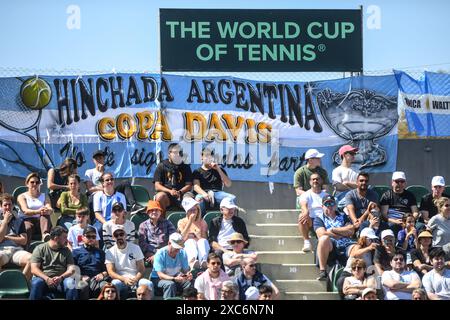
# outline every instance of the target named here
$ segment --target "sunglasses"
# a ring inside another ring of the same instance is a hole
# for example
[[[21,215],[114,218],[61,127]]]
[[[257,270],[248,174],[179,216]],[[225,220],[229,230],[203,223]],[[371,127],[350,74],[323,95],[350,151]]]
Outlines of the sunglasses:
[[[364,269],[364,268],[360,266],[355,266],[357,267],[352,267],[353,272],[354,271],[356,270],[360,270]]]
[[[238,244],[243,242],[244,241],[237,240],[233,241],[235,240],[231,241],[230,240],[230,244],[234,245],[232,244]]]
[[[405,260],[402,258],[394,258],[393,261],[398,261],[402,262]]]
[[[395,183],[400,184],[407,182],[404,180],[394,180]]]
[[[354,156],[357,154],[354,152],[348,152],[345,154],[348,154]]]
[[[96,239],[96,235],[86,235],[84,236],[88,239]]]
[[[36,181],[32,180],[34,181],[29,181],[30,184],[39,184],[39,181]]]
[[[443,206],[447,208],[448,207],[450,207],[450,204],[446,204]]]
[[[221,290],[222,293],[227,293],[225,294],[232,293],[234,292],[231,290]]]
[[[113,209],[112,212],[118,212],[119,213],[123,211],[123,209],[119,208],[115,209]]]
[[[178,156],[183,156],[183,151],[171,151],[171,153],[176,154],[180,155]]]
[[[249,264],[248,266],[252,268],[255,268],[256,266],[256,264]]]
[[[210,262],[211,265],[221,265],[221,262]]]
[[[324,206],[327,207],[332,207],[336,205],[336,203],[334,202],[328,202],[324,203]]]

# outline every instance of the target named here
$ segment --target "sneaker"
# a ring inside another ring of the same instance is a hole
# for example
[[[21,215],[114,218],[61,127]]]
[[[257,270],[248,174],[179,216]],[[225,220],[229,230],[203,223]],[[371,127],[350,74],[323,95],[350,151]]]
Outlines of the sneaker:
[[[318,276],[317,280],[322,281],[326,281],[328,276],[326,270],[320,270],[319,274],[319,278]]]
[[[311,244],[310,240],[304,240],[304,244],[302,250],[304,252],[310,252],[311,250]]]
[[[137,203],[134,203],[131,208],[130,213],[132,215],[141,213],[145,212],[146,208],[147,207],[144,207]]]
[[[207,192],[210,200],[210,207],[213,208],[215,203],[214,192],[213,190],[210,190]]]
[[[195,261],[191,263],[191,270],[198,269],[200,269],[200,262],[197,260],[195,260]]]
[[[50,239],[50,234],[48,233],[44,233],[42,237],[42,241],[45,242],[49,241]]]

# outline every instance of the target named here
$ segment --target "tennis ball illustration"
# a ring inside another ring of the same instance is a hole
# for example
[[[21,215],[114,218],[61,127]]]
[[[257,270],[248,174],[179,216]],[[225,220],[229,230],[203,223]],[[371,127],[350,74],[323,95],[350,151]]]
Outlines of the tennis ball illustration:
[[[25,80],[22,85],[20,90],[20,94],[23,104],[27,107],[31,109],[42,109],[47,106],[51,99],[51,89],[49,85],[45,80],[35,77]]]

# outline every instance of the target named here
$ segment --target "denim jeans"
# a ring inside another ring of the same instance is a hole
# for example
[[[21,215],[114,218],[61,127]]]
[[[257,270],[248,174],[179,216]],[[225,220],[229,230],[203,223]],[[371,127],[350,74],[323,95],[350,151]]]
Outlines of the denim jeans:
[[[54,298],[54,294],[58,292],[65,292],[65,300],[78,300],[78,291],[73,284],[73,278],[68,278],[64,279],[62,283],[55,287],[50,288],[43,279],[39,277],[33,276],[31,283],[31,287],[29,299],[32,300],[41,300],[47,297]]]
[[[225,198],[228,197],[233,199],[233,201],[236,197],[235,195],[222,191],[214,191],[214,200],[218,207],[219,206],[221,201]],[[205,201],[201,201],[199,205],[200,205],[201,210],[202,214],[202,218],[206,213],[207,209]],[[210,190],[206,190],[204,191],[208,191]]]
[[[162,280],[154,278],[152,278],[153,284],[159,288],[163,290],[163,298],[166,299],[174,297],[176,297],[178,292],[180,292],[185,289],[191,286],[192,285],[191,281],[185,281],[181,282],[181,283],[169,280]]]
[[[127,299],[129,295],[131,290],[136,289],[137,289],[138,286],[145,285],[153,292],[154,292],[153,288],[153,284],[150,280],[142,278],[143,279],[140,279],[137,286],[130,287],[121,281],[117,279],[112,280],[112,284],[116,286],[116,287],[119,292],[121,301],[122,300],[126,300]]]

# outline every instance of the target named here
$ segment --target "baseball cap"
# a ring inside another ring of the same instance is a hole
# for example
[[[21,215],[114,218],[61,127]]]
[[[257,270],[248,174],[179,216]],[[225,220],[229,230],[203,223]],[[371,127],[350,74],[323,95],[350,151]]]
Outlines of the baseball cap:
[[[94,152],[92,156],[94,158],[98,156],[105,156],[105,154],[103,150],[98,150]]]
[[[391,236],[395,238],[395,236],[392,230],[390,229],[385,229],[387,230],[383,230],[381,234],[381,239],[383,239],[388,236]]]
[[[227,197],[223,199],[220,204],[220,207],[224,207],[230,209],[234,208],[238,208],[238,207],[234,202],[233,198]]]
[[[121,230],[125,232],[126,235],[126,231],[123,225],[118,224],[114,224],[112,228],[112,234],[114,235],[116,231],[117,231]]]
[[[445,179],[441,176],[434,176],[432,179],[431,185],[434,186],[445,186]]]
[[[368,293],[372,293],[376,294],[376,290],[373,288],[367,287],[369,288],[365,288],[362,292],[361,297],[364,298],[364,296],[368,294]]]
[[[322,199],[322,204],[325,205],[327,203],[334,203],[335,205],[336,201],[335,198],[331,195],[325,195]]]
[[[198,202],[192,198],[188,197],[185,197],[182,201],[182,205],[183,209],[187,212],[194,207],[200,203]]]
[[[359,149],[351,146],[349,145],[346,145],[342,146],[339,150],[339,154],[341,157],[347,152],[358,152]]]
[[[96,233],[96,229],[92,226],[90,226],[88,225],[83,231],[83,235],[85,235],[89,233]]]
[[[316,149],[308,149],[305,154],[305,160],[307,160],[313,158],[321,158],[326,154],[321,153]]]
[[[119,201],[115,202],[112,206],[113,211],[115,208],[120,208],[120,210],[124,210],[124,208],[123,204]]]
[[[148,211],[152,209],[157,209],[161,211],[161,212],[163,211],[161,207],[159,202],[154,200],[149,200],[147,204],[146,212],[147,211]]]
[[[392,176],[392,180],[396,180],[400,179],[402,180],[406,180],[406,176],[404,172],[400,171],[395,171],[397,172],[394,172]]]
[[[181,235],[181,234],[174,232],[176,233],[172,233],[169,237],[169,241],[171,244],[173,248],[178,249],[183,249],[184,247],[184,243],[183,238]]]
[[[364,237],[363,236],[367,237],[371,239],[378,239],[378,238],[375,233],[373,229],[368,227],[362,230],[360,234],[360,237]]]

